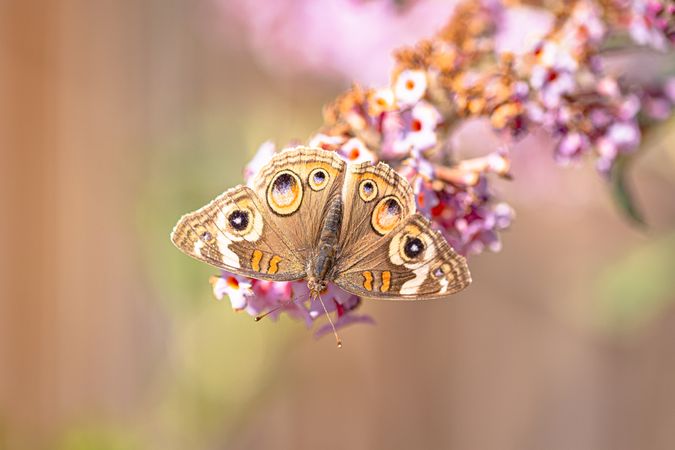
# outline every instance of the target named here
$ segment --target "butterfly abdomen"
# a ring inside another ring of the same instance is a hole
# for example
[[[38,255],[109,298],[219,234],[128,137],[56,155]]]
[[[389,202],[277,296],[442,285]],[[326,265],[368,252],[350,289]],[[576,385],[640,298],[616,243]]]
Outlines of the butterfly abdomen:
[[[335,265],[335,260],[338,248],[339,235],[342,222],[343,207],[342,198],[336,197],[331,200],[326,209],[325,217],[314,256],[310,258],[308,270],[309,278],[321,284],[328,280]]]

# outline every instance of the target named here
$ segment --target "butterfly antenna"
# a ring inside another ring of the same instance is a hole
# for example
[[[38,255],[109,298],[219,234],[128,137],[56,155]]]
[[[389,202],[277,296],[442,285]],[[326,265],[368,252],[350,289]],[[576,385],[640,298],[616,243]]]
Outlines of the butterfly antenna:
[[[336,340],[337,347],[340,348],[342,347],[342,343],[341,339],[340,339],[335,327],[330,315],[319,293],[317,296],[321,304],[330,324],[334,335]]]
[[[303,299],[301,298],[305,296],[301,296],[286,302],[282,302],[272,309],[262,314],[256,315],[254,319],[257,323],[258,322],[267,316],[279,310],[284,307]]]

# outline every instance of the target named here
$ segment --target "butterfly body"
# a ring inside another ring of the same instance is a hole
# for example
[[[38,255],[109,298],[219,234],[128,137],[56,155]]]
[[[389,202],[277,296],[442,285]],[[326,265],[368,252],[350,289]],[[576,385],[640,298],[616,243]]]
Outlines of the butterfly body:
[[[441,234],[432,229],[428,220],[415,212],[415,203],[411,187],[406,180],[384,163],[348,164],[335,153],[319,149],[300,147],[276,154],[253,179],[253,188],[238,186],[227,191],[202,208],[181,218],[172,233],[171,239],[178,248],[190,256],[233,273],[270,281],[306,280],[312,297],[318,296],[330,282],[351,293],[364,297],[394,300],[441,298],[465,288],[472,282],[465,259],[453,251]]]
[[[337,253],[339,248],[338,243],[343,211],[343,203],[340,197],[333,198],[328,206],[326,216],[321,231],[317,248],[314,257],[308,260],[309,264],[307,269],[308,279],[308,287],[312,296],[316,296],[325,289],[328,281],[331,281],[332,273],[335,267]]]

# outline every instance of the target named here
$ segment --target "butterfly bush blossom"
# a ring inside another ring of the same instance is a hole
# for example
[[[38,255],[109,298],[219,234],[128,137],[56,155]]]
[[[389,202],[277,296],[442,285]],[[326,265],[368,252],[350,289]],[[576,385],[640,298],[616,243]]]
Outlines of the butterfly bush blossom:
[[[661,52],[671,52],[675,43],[675,4],[664,0],[579,0],[562,2],[510,1],[507,7],[496,1],[469,1],[458,4],[446,25],[433,37],[396,51],[390,86],[367,88],[356,85],[324,108],[324,126],[307,140],[308,145],[336,152],[348,162],[384,161],[405,177],[413,187],[418,210],[431,219],[457,252],[468,256],[501,249],[500,232],[508,228],[515,217],[512,207],[494,194],[493,181],[498,178],[510,179],[510,156],[512,143],[536,129],[543,130],[554,139],[553,158],[562,165],[591,160],[601,176],[609,178],[618,166],[617,162],[635,153],[645,132],[656,122],[670,117],[675,101],[675,78],[664,76],[642,83],[629,82],[613,75],[604,68],[612,41],[626,48],[646,46]],[[312,326],[324,313],[321,304],[309,301],[305,282],[270,282],[251,279],[224,272],[211,280],[216,298],[229,297],[233,308],[255,316],[269,312],[274,320],[283,312]],[[517,54],[499,50],[498,42],[507,8],[524,5],[530,8],[548,8],[554,18],[548,32],[534,46]],[[503,144],[498,148],[486,148],[483,156],[466,159],[458,158],[452,143],[453,134],[462,122],[475,118],[487,119]],[[329,313],[334,315],[336,328],[357,322],[373,322],[368,316],[356,314],[362,299],[331,286],[322,296]],[[247,182],[277,150],[272,142],[264,143],[244,172]],[[327,323],[317,330],[318,336],[331,330]]]

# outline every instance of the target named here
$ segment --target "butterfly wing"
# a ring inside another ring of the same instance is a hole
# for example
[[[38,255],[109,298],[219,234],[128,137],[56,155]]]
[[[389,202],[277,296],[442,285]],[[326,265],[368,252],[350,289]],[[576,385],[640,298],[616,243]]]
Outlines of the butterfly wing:
[[[394,300],[403,299],[427,299],[444,297],[466,288],[471,282],[471,276],[464,257],[455,253],[440,233],[432,229],[428,220],[419,214],[415,214],[404,219],[389,233],[360,251],[345,264],[338,266],[334,280],[337,285],[346,291],[364,297]]]
[[[305,277],[302,257],[296,253],[258,197],[249,187],[238,186],[225,192],[208,204],[198,210],[183,216],[178,222],[171,235],[172,242],[182,251],[188,255],[212,265],[241,275],[274,281],[296,280]]]
[[[217,267],[249,277],[275,281],[295,280],[305,278],[308,256],[317,243],[326,208],[330,198],[340,195],[344,178],[345,162],[334,152],[302,147],[276,154],[252,180],[253,189],[241,185],[227,191],[204,207],[181,218],[170,236],[175,245],[187,254]]]
[[[354,258],[360,258],[362,249],[368,247],[379,240],[393,230],[400,222],[410,215],[415,213],[416,206],[412,189],[406,180],[386,164],[381,162],[374,166],[370,161],[361,164],[349,165],[343,192],[344,212],[340,237],[338,260],[348,266],[354,263]]]
[[[260,171],[253,181],[254,187],[278,227],[295,252],[306,262],[310,257],[312,250],[316,249],[326,214],[326,210],[332,199],[341,196],[346,163],[334,152],[305,147],[296,147],[295,149],[284,151],[276,155]]]

